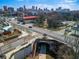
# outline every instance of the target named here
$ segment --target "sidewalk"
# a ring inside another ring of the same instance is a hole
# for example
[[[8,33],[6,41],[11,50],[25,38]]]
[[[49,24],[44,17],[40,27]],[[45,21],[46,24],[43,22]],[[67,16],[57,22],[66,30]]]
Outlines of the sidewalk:
[[[22,33],[18,38],[24,37],[28,35],[29,33],[22,31],[21,30]]]
[[[46,46],[41,46],[40,52],[39,55],[39,59],[46,59]]]

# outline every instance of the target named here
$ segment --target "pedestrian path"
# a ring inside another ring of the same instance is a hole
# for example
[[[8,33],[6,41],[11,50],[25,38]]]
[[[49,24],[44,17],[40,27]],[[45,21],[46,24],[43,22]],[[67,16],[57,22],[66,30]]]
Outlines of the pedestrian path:
[[[39,59],[46,59],[46,46],[41,46],[40,48]]]

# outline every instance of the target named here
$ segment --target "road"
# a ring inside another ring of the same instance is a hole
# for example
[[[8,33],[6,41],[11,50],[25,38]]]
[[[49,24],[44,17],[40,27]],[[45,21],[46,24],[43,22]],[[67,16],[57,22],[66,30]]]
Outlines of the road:
[[[47,36],[51,37],[57,40],[58,41],[62,42],[69,45],[74,45],[75,41],[75,37],[67,36],[67,38],[66,40],[64,35],[62,35],[56,34],[58,33],[53,31],[42,29],[43,28],[34,27],[32,28],[30,28],[30,30],[43,34],[47,34]]]
[[[0,54],[1,54],[5,53],[14,49],[18,46],[20,45],[27,44],[29,41],[30,43],[30,40],[34,39],[32,38],[37,38],[35,36],[31,36],[27,35],[27,36],[22,37],[11,40],[9,42],[5,43],[5,45],[0,47]],[[38,37],[38,36],[37,35],[37,37]]]
[[[55,39],[55,40],[60,42],[66,44],[71,47],[75,47],[76,43],[76,41],[75,37],[71,36],[67,36],[67,37],[63,35],[61,35],[56,32],[50,30],[46,30],[42,28],[32,26],[34,27],[30,28],[24,25],[19,25],[16,23],[11,22],[12,25],[16,28],[23,29],[21,30],[28,31],[28,30],[39,33],[43,35],[43,34],[47,34],[47,36],[48,36]],[[79,40],[78,39],[78,41],[79,41]]]
[[[20,44],[18,48],[18,46],[13,50],[5,54],[7,56],[6,59],[11,59],[9,58],[13,56],[10,55],[17,53],[17,51],[22,50],[20,49],[25,48],[34,42],[38,37],[34,38],[31,39],[33,40],[30,40],[27,44],[21,45]]]

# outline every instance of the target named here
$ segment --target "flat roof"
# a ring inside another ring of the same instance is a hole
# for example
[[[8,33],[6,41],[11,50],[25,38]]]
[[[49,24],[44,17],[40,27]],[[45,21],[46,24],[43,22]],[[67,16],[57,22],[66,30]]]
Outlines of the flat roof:
[[[7,26],[2,29],[7,30],[13,27],[11,26]]]
[[[23,19],[30,20],[37,19],[39,17],[37,16],[26,16],[24,17],[23,18]]]

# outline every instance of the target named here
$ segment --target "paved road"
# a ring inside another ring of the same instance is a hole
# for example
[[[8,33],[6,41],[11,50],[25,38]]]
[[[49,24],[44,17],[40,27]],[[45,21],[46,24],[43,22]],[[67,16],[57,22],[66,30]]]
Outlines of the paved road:
[[[64,35],[61,35],[56,32],[50,30],[46,30],[42,28],[36,27],[28,28],[27,26],[19,25],[15,23],[12,23],[12,25],[16,28],[17,28],[21,29],[25,31],[32,30],[30,31],[36,32],[42,34],[47,34],[47,36],[51,37],[58,41],[68,45],[68,46],[75,47],[75,46],[77,43],[77,41],[79,41],[79,40],[74,39],[76,38],[75,37],[69,36],[65,37]],[[78,45],[78,47],[79,47],[79,46]]]
[[[0,48],[0,54],[1,54],[5,53],[14,49],[18,46],[20,45],[27,44],[29,41],[30,43],[31,38],[32,39],[36,37],[28,36],[24,36],[26,37],[22,37],[18,39],[17,37],[16,39],[9,42],[5,45],[1,47]],[[13,41],[13,42],[12,43],[12,41]]]
[[[57,32],[52,31],[43,29],[43,28],[34,27],[32,28],[28,29],[36,32],[37,32],[41,34],[47,34],[47,36],[51,37],[58,41],[67,45],[73,48],[75,52],[79,52],[79,38],[76,38],[72,36],[68,36],[66,37],[63,35],[57,34]]]
[[[9,58],[13,56],[10,56],[15,53],[17,53],[17,51],[21,50],[21,49],[26,47],[33,43],[38,37],[34,38],[31,39],[33,40],[30,40],[27,44],[21,45],[18,47],[17,47],[13,50],[7,53],[6,54],[7,58],[6,56],[6,59],[11,59]]]
[[[67,36],[67,38],[66,40],[64,35],[62,35],[56,34],[58,33],[53,31],[42,29],[43,28],[34,27],[29,29],[42,34],[47,34],[47,36],[51,37],[61,42],[63,42],[69,45],[74,45],[75,41],[75,37]]]
[[[66,40],[64,35],[56,34],[58,33],[53,31],[42,29],[44,28],[35,27],[29,28],[26,26],[20,25],[13,23],[12,23],[14,27],[18,28],[18,26],[20,30],[22,27],[22,30],[26,30],[24,31],[29,30],[30,30],[34,32],[36,32],[42,34],[46,34],[50,37],[54,38],[55,39],[58,41],[62,42],[69,45],[74,45],[75,41],[75,38],[70,36],[69,37],[68,35]],[[17,26],[16,27],[16,25],[17,25]]]

